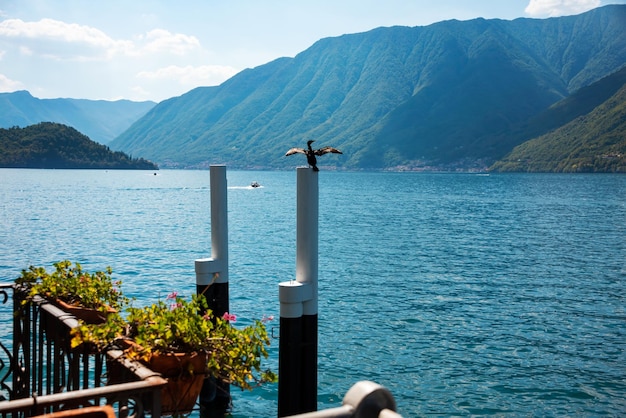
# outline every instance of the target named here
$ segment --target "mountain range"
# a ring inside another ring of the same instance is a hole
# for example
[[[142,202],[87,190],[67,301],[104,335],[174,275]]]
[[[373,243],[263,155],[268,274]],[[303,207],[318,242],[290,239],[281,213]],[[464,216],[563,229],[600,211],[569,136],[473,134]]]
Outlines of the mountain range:
[[[57,99],[41,99],[33,97],[28,91],[19,91],[11,93],[0,93],[0,128],[24,127],[42,122],[53,122],[71,126],[88,136],[94,141],[105,145],[130,127],[132,123],[147,113],[156,103],[151,101],[137,102],[126,100],[111,101],[61,98]]]
[[[322,39],[293,58],[281,58],[258,67],[245,70],[218,86],[198,87],[183,95],[157,103],[108,102],[110,114],[88,108],[106,104],[69,99],[39,103],[26,92],[11,93],[39,107],[14,106],[13,116],[4,111],[6,97],[0,94],[0,126],[14,126],[17,117],[33,116],[43,103],[60,117],[68,117],[64,109],[72,109],[74,121],[49,119],[72,126],[113,149],[154,161],[162,168],[202,168],[212,164],[225,164],[234,169],[284,169],[305,164],[304,157],[284,157],[287,150],[314,138],[316,147],[331,145],[342,150],[344,155],[325,155],[317,163],[323,169],[382,170],[626,171],[622,161],[626,138],[620,135],[622,110],[624,95],[619,94],[626,81],[626,5],[609,5],[575,16],[541,19],[445,21],[421,27],[382,27],[367,32]],[[587,132],[584,140],[573,141],[566,128]],[[115,121],[119,133],[104,132]],[[544,158],[532,153],[539,149],[550,154]]]
[[[156,161],[162,167],[202,167],[212,163],[223,163],[235,168],[284,168],[302,165],[303,161],[283,155],[292,146],[303,146],[307,139],[317,139],[316,145],[331,145],[342,150],[344,155],[325,156],[321,164],[349,169],[483,169],[504,156],[516,146],[531,138],[517,135],[527,123],[573,93],[621,69],[626,63],[626,6],[614,5],[599,8],[580,15],[546,19],[445,21],[422,27],[396,27],[378,28],[368,32],[323,39],[293,58],[282,58],[252,69],[245,70],[218,86],[197,88],[181,96],[161,102],[111,143],[111,147]]]

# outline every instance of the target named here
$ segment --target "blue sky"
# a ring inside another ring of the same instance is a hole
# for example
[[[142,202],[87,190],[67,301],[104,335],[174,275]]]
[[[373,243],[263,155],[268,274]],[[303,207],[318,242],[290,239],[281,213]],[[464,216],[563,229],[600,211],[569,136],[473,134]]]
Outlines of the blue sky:
[[[593,0],[324,0],[0,0],[0,93],[26,89],[39,98],[76,98],[114,100],[121,99],[158,101],[185,93],[195,87],[217,85],[244,69],[258,66],[280,57],[292,57],[322,38],[367,31],[382,26],[422,26],[448,19],[468,20],[476,17],[510,19],[522,17],[539,18],[576,14],[608,4],[626,4],[626,0],[617,1]]]

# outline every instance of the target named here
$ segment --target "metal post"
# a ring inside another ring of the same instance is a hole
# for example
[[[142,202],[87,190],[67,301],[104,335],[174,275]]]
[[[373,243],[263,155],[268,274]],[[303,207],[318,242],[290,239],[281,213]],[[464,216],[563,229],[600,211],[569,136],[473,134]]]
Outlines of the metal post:
[[[302,333],[302,356],[301,365],[302,373],[301,386],[303,394],[301,398],[302,412],[317,411],[317,373],[318,341],[318,216],[319,209],[318,172],[308,168],[297,168],[297,202],[296,281],[311,285],[311,294],[309,299],[303,300]]]
[[[278,417],[280,417],[317,410],[317,365],[318,343],[318,218],[318,173],[307,167],[298,167],[297,175],[296,281],[283,282],[279,284],[280,316],[279,369]]]
[[[209,308],[217,318],[229,311],[228,251],[228,224],[227,213],[228,209],[227,196],[226,165],[210,165],[211,218],[211,258],[197,259],[195,265],[197,293],[205,296]],[[200,396],[200,403],[205,412],[216,411],[218,415],[230,406],[230,385],[224,382],[217,382],[213,379],[207,379],[204,384]]]

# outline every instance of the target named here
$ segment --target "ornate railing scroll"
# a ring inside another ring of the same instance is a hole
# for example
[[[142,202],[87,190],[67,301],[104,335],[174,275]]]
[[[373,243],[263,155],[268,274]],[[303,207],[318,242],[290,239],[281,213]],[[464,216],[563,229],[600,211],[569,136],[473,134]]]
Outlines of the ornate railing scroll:
[[[10,343],[10,336],[12,332],[13,314],[13,307],[11,303],[13,294],[13,288],[12,284],[0,284],[0,321],[1,327],[0,334],[0,401],[7,400],[10,398],[12,390],[11,382],[12,374],[12,345],[6,345]]]

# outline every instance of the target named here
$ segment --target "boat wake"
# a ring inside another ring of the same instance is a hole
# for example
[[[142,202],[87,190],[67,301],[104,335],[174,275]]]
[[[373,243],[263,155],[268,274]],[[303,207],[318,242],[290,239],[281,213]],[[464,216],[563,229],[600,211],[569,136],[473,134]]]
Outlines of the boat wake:
[[[236,190],[250,190],[264,188],[264,186],[258,185],[260,186],[255,186],[250,185],[246,186],[228,186],[227,189]]]

